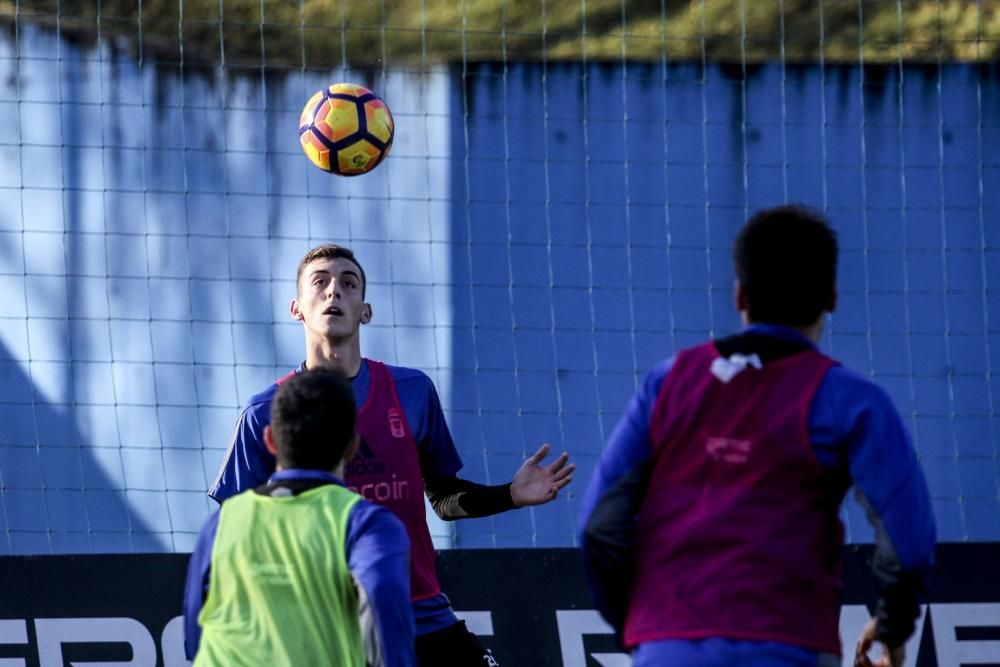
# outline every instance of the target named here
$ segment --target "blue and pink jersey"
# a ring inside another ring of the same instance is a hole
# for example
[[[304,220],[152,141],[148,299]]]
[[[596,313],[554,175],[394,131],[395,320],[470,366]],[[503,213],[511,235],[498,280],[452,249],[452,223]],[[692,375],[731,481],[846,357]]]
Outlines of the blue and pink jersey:
[[[365,498],[389,509],[403,522],[411,542],[411,598],[415,603],[436,597],[442,592],[436,576],[434,547],[427,527],[423,489],[423,480],[417,444],[404,416],[394,382],[387,366],[369,359],[366,363],[370,376],[370,389],[366,401],[358,408],[356,429],[361,437],[360,452],[345,470],[345,482],[348,487]]]
[[[582,503],[583,546],[589,581],[599,608],[632,649],[635,665],[707,664],[708,656],[722,664],[815,665],[820,655],[838,653],[839,560],[843,536],[837,512],[846,491],[853,483],[874,519],[881,545],[902,571],[926,572],[932,561],[936,533],[926,483],[900,417],[884,390],[822,356],[807,339],[783,327],[756,325],[734,337],[687,350],[655,367],[637,392],[607,444]]]
[[[357,428],[362,440],[358,456],[345,466],[345,484],[367,499],[389,508],[403,521],[412,545],[412,604],[418,635],[439,630],[458,622],[449,602],[436,581],[433,545],[426,525],[423,476],[452,477],[461,469],[462,464],[447,426],[435,388],[427,375],[415,369],[390,366],[364,358],[357,376],[351,380],[359,410]],[[280,380],[250,399],[238,422],[218,476],[208,494],[219,502],[239,492],[265,483],[275,469],[275,460],[263,444],[263,430],[270,420],[270,404],[280,384]]]

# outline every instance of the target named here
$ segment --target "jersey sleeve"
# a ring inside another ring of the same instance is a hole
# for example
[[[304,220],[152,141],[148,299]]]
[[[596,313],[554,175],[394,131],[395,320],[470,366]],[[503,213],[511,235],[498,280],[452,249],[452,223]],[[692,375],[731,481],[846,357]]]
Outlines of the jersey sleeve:
[[[878,639],[893,647],[902,645],[914,630],[914,621],[919,614],[919,595],[925,588],[933,560],[936,541],[936,529],[928,487],[914,448],[900,416],[887,393],[878,386],[841,368],[833,368],[816,399],[831,401],[836,406],[837,422],[843,425],[849,472],[858,498],[875,530],[875,552],[872,562],[872,570],[878,585],[879,596],[875,613]]]
[[[437,391],[431,379],[425,373],[419,372],[405,382],[397,380],[400,400],[418,446],[422,470],[425,477],[454,477],[463,465],[446,421]]]
[[[263,404],[252,404],[243,411],[238,420],[229,446],[225,454],[216,479],[208,491],[208,495],[220,503],[226,499],[245,490],[254,488],[264,483],[274,471],[276,463],[275,457],[266,449],[263,440],[264,427],[269,423],[269,403]]]
[[[876,528],[884,529],[903,569],[925,572],[932,566],[936,531],[928,487],[914,447],[904,424],[889,395],[880,387],[840,367],[830,370],[831,378],[821,386],[826,398],[835,403],[845,445],[851,479],[857,491],[863,494],[866,508],[877,523]],[[824,400],[824,396],[818,394],[815,400]]]
[[[347,527],[347,561],[359,591],[360,617],[368,665],[372,667],[412,667],[416,665],[414,653],[415,627],[410,599],[409,566],[410,544],[402,523],[389,510],[361,500],[352,508]]]
[[[672,357],[650,370],[643,384],[633,396],[605,446],[581,503],[581,528],[585,527],[595,506],[606,492],[622,477],[644,463],[650,457],[650,428],[653,408],[661,387],[673,365]]]
[[[654,406],[661,387],[674,362],[670,359],[654,367],[631,400],[602,453],[581,505],[581,542],[587,582],[598,610],[613,628],[620,633],[623,627],[633,575],[632,566],[634,559],[636,517],[648,484],[648,462],[651,456],[650,425]]]
[[[220,515],[218,508],[208,519],[201,530],[189,563],[184,592],[183,608],[184,626],[184,642],[185,652],[188,660],[193,660],[200,642],[201,630],[198,621],[208,590],[210,562]]]

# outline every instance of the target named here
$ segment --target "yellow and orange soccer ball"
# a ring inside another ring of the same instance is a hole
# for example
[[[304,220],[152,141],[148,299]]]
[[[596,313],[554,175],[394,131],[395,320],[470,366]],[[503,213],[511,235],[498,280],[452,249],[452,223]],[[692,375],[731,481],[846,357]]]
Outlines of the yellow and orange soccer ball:
[[[314,94],[306,104],[300,117],[299,126],[300,144],[310,161],[324,171],[343,176],[355,176],[368,173],[383,161],[392,146],[394,134],[394,123],[388,106],[369,89],[356,84],[336,83]]]

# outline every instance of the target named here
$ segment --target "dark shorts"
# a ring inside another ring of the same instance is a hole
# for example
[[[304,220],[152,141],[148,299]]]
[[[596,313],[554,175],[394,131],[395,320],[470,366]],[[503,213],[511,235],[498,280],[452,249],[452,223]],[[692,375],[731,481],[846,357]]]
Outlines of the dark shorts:
[[[468,630],[464,621],[460,621],[439,631],[416,636],[416,656],[419,667],[500,667],[498,663],[489,650],[484,648],[476,636]]]

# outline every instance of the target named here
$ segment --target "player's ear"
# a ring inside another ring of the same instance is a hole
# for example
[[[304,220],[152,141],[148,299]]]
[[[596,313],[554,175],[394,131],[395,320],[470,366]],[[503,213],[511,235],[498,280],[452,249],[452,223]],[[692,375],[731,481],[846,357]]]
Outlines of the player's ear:
[[[293,319],[297,321],[304,321],[304,316],[301,311],[300,306],[297,299],[293,299],[290,304],[289,311]]]
[[[371,321],[372,317],[372,309],[370,304],[366,303],[362,305],[363,307],[360,320],[362,324],[367,324]]]
[[[736,280],[734,286],[734,302],[736,307],[739,312],[748,312],[749,308],[745,289],[740,281]]]
[[[277,451],[274,439],[273,431],[270,425],[266,425],[263,432],[263,437],[264,443],[267,449],[272,455],[276,455]]]
[[[354,459],[358,452],[360,444],[360,436],[355,432],[352,436],[343,454],[342,461],[346,463]]]

